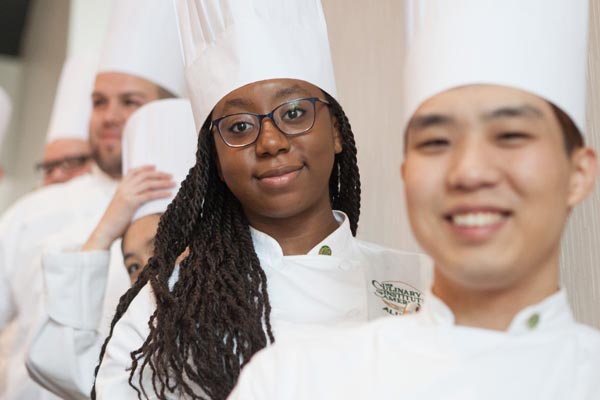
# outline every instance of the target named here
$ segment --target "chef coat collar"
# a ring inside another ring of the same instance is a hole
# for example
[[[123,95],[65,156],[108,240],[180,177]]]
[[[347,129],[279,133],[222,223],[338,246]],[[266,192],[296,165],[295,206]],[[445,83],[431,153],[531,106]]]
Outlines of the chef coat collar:
[[[333,214],[336,220],[339,224],[338,228],[309,251],[306,255],[312,256],[325,255],[339,256],[347,253],[347,249],[353,239],[348,218],[346,214],[340,211],[334,210]],[[272,262],[276,262],[284,257],[283,250],[277,241],[272,237],[250,226],[250,231],[254,246],[259,259]]]
[[[119,179],[115,179],[110,176],[103,171],[93,162],[91,169],[91,173],[98,182],[98,184],[103,186],[108,190],[114,190],[115,186],[119,183]]]
[[[507,329],[506,333],[513,335],[523,334],[540,330],[551,330],[563,328],[568,326],[574,322],[574,318],[567,299],[566,291],[561,289],[539,303],[527,307],[518,312]],[[454,325],[455,320],[453,312],[444,302],[429,291],[425,297],[426,301],[422,309],[419,314],[421,319],[428,324],[442,326],[450,326]]]

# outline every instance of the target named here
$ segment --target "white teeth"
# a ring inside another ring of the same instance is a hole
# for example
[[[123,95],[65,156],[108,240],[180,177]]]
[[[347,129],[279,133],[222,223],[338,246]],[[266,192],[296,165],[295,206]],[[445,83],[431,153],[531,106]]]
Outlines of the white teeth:
[[[502,214],[493,212],[474,212],[476,213],[457,214],[452,216],[451,219],[454,225],[468,227],[481,227],[485,226],[492,225],[499,222],[502,218]]]

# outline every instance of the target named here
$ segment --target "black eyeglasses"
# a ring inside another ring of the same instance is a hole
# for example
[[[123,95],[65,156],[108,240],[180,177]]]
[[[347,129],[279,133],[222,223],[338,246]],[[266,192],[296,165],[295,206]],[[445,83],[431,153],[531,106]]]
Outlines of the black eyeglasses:
[[[41,172],[47,175],[51,174],[56,168],[60,168],[64,172],[69,172],[82,166],[86,163],[91,159],[91,155],[78,155],[76,156],[71,156],[63,158],[58,160],[45,162],[40,162],[35,165],[36,171]]]
[[[259,136],[261,131],[263,119],[267,117],[271,119],[277,128],[283,133],[290,136],[301,134],[310,130],[314,125],[316,117],[316,102],[320,102],[329,106],[330,102],[314,97],[312,98],[302,98],[288,101],[278,106],[268,114],[240,113],[228,115],[216,119],[211,122],[211,128],[216,127],[219,134],[226,145],[233,148],[244,147],[255,143]]]

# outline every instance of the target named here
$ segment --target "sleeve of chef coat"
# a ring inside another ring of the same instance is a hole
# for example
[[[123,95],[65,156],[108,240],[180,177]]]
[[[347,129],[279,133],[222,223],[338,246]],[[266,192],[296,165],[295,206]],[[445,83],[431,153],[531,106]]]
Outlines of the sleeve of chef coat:
[[[108,345],[96,379],[96,395],[98,400],[126,399],[137,398],[137,393],[129,384],[130,369],[132,362],[130,353],[142,346],[149,334],[148,322],[155,309],[154,297],[148,285],[145,285],[133,300],[128,309],[115,326],[112,337]],[[149,399],[155,399],[149,368],[145,369],[143,384]],[[139,379],[135,377],[133,381],[136,385]]]
[[[110,251],[94,251],[90,252],[65,252],[46,254],[43,259],[43,267],[46,295],[45,303],[46,313],[42,318],[31,343],[26,362],[29,373],[33,379],[47,389],[67,399],[88,399],[93,381],[93,372],[98,360],[99,351],[104,338],[99,328],[102,319],[103,305],[110,261]]]
[[[20,223],[23,219],[26,212],[27,202],[20,200],[6,211],[0,219],[0,333],[16,315],[16,307],[10,278],[13,270],[18,264],[15,259],[15,250],[18,245],[18,240],[20,236]]]

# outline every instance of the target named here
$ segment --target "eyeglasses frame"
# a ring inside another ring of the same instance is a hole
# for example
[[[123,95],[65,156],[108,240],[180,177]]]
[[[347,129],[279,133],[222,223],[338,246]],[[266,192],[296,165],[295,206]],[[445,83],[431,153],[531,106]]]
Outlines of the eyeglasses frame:
[[[248,112],[236,113],[226,115],[211,121],[210,130],[211,132],[215,126],[218,133],[225,145],[232,148],[241,148],[253,145],[258,139],[262,131],[262,120],[268,117],[270,119],[280,132],[287,136],[295,136],[300,135],[309,131],[313,128],[316,120],[316,102],[321,102],[331,107],[331,103],[318,97],[309,97],[307,98],[300,98],[294,99],[281,103],[270,112],[266,114],[260,114]],[[310,101],[313,106],[314,117],[311,126],[304,130],[303,131],[291,134],[284,132],[277,123],[274,118],[274,112],[284,105],[295,102],[301,101],[306,100]],[[258,121],[258,133],[255,139],[251,143],[240,145],[232,145],[226,141],[220,129],[219,124],[221,120],[236,115],[251,115],[257,117]]]

